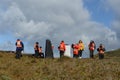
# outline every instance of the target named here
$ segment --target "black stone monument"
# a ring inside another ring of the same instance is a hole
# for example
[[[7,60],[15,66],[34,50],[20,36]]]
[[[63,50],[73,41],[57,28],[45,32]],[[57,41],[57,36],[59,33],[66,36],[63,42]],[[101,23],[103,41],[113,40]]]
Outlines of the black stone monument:
[[[54,58],[53,55],[53,51],[51,42],[48,38],[46,41],[45,54],[45,58]]]

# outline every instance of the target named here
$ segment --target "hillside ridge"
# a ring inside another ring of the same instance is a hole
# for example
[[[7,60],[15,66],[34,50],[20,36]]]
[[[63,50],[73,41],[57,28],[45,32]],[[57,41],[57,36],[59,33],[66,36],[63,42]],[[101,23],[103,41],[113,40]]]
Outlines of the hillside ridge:
[[[49,58],[42,59],[38,58],[34,58],[33,56],[28,56],[24,55],[21,59],[15,59],[15,54],[13,53],[9,54],[4,52],[0,52],[0,80],[120,80],[120,56],[117,56],[120,54],[120,50],[116,50],[114,51],[110,51],[105,53],[105,59],[101,60],[98,59],[98,57],[96,57],[93,59],[88,59],[90,58],[84,59],[79,59],[64,57],[60,59],[60,58],[51,59]]]

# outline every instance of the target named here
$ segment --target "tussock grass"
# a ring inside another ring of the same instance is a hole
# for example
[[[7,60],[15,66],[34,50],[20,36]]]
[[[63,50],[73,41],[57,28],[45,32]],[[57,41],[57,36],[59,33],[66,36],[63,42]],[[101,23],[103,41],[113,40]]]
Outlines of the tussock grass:
[[[20,59],[15,59],[15,54],[4,53],[0,53],[0,80],[120,80],[120,58],[119,53],[120,55],[120,49],[119,51],[107,52],[105,55],[105,59],[101,60],[97,59],[99,58],[97,57],[94,59],[75,59],[66,57],[53,59],[48,59],[50,58],[45,59],[41,59],[28,56],[24,56]]]

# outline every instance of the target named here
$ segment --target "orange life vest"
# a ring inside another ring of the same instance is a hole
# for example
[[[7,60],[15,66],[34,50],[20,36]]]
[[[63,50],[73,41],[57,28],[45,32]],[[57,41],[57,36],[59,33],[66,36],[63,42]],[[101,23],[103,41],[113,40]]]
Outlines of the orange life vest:
[[[94,50],[95,48],[95,44],[93,43],[92,42],[89,46],[90,51],[91,50]]]
[[[39,45],[37,44],[34,45],[34,50],[39,50]]]
[[[64,51],[66,50],[65,45],[64,43],[60,43],[60,44],[59,48],[60,46],[59,50]]]
[[[104,50],[100,48],[99,49],[99,54],[104,54]]]
[[[104,51],[102,50],[99,51],[100,54],[104,54]]]
[[[15,46],[19,47],[22,47],[21,41],[17,41],[17,45]]]
[[[79,47],[76,43],[73,47],[73,54],[77,54],[76,55],[78,54],[78,49]]]
[[[39,48],[39,53],[42,53],[42,48]]]

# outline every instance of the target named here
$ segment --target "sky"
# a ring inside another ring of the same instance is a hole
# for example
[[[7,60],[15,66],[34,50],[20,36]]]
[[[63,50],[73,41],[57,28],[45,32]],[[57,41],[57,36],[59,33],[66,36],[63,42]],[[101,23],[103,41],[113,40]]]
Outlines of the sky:
[[[55,53],[59,52],[58,51],[57,48],[61,40],[64,40],[66,44],[68,44],[77,43],[80,39],[84,42],[86,52],[88,49],[88,45],[90,41],[90,40],[94,40],[97,46],[98,47],[100,43],[104,44],[104,47],[105,45],[107,51],[120,48],[119,42],[120,40],[120,8],[119,10],[120,4],[120,0],[0,0],[0,50],[15,50],[15,43],[18,38],[22,40],[25,45],[25,51],[23,52],[30,53],[34,53],[33,46],[36,41],[38,41],[43,48],[44,50],[46,39],[50,39],[55,48],[54,49]]]

